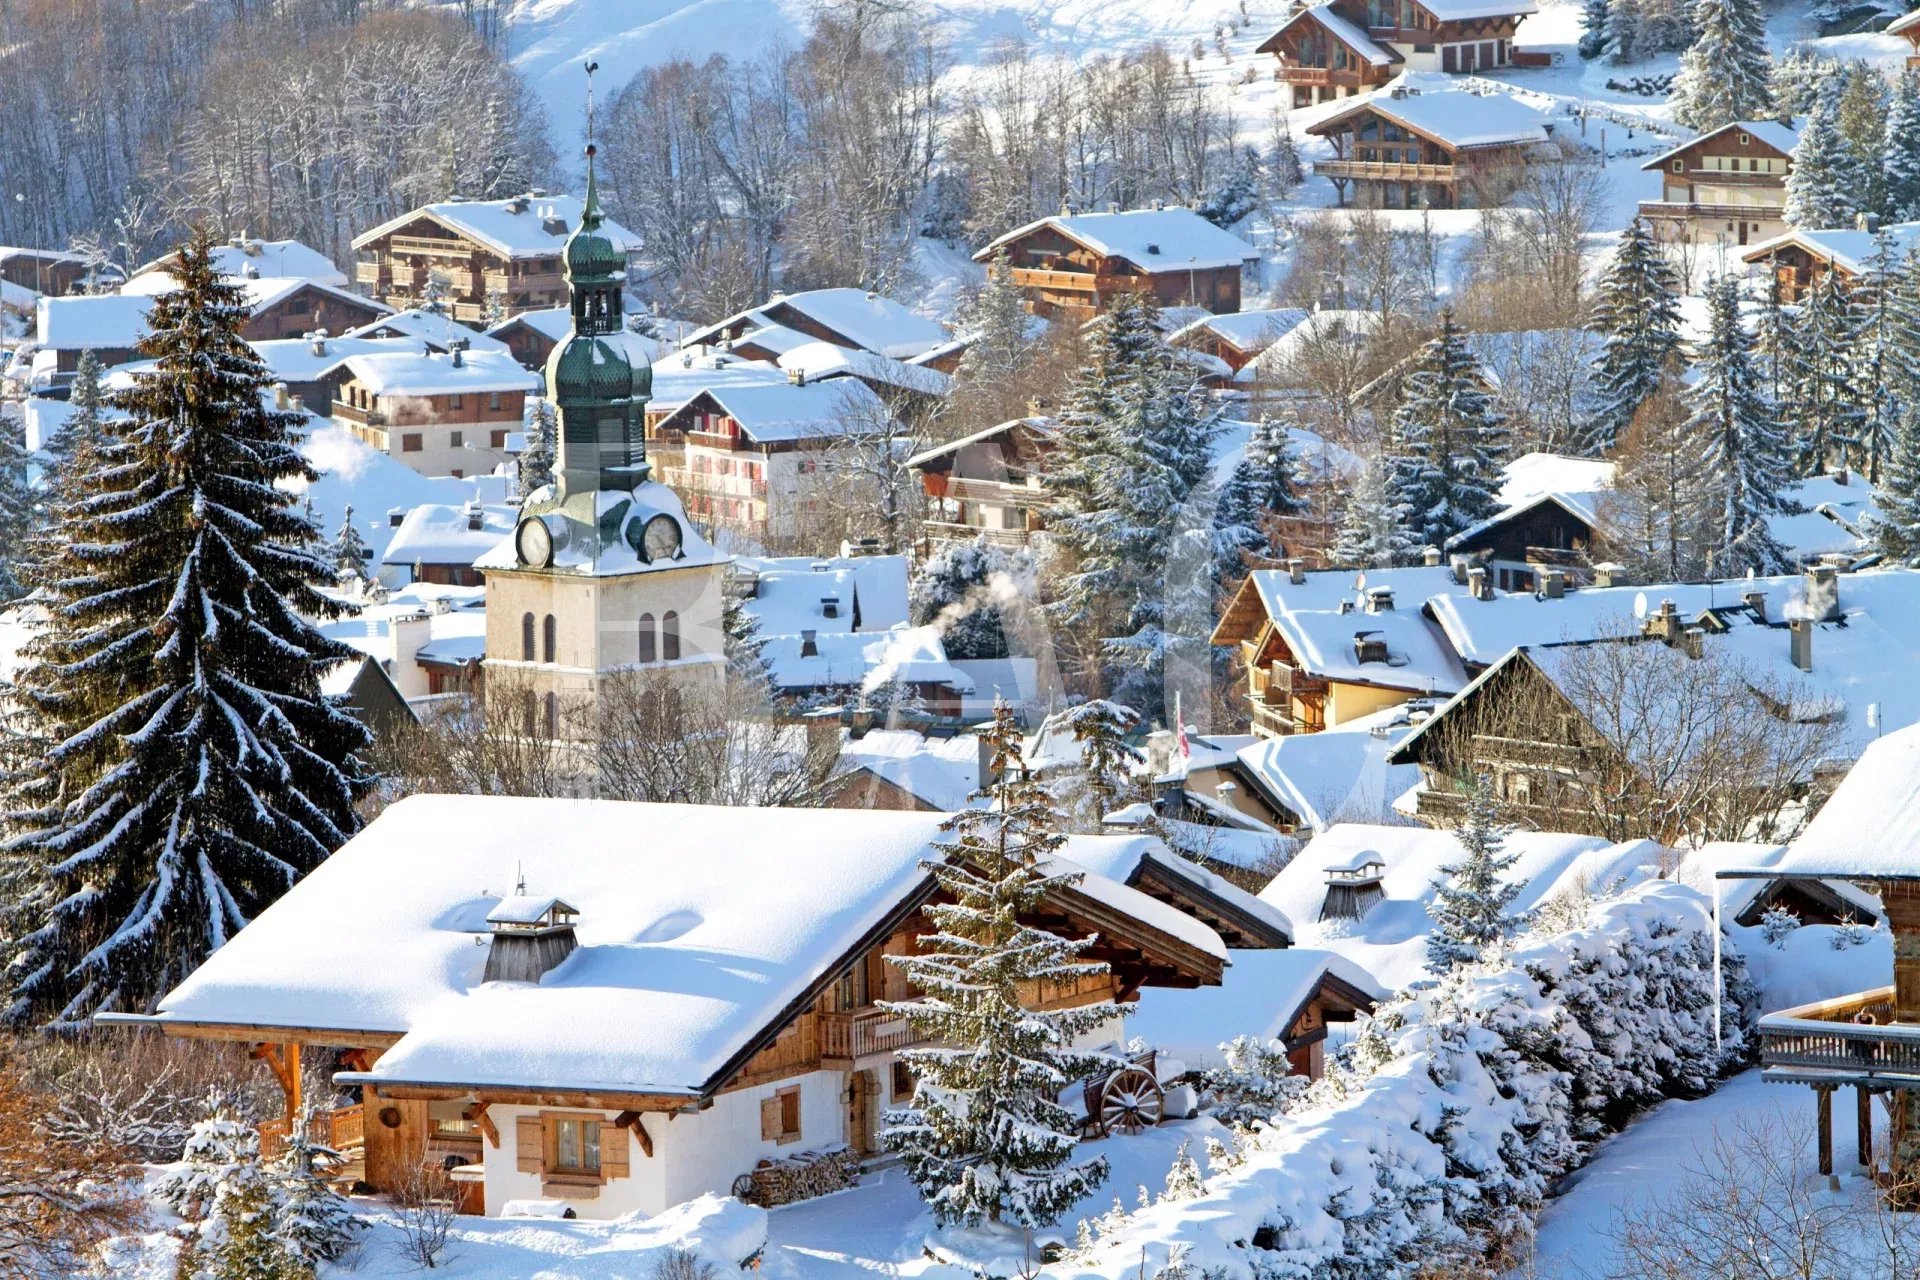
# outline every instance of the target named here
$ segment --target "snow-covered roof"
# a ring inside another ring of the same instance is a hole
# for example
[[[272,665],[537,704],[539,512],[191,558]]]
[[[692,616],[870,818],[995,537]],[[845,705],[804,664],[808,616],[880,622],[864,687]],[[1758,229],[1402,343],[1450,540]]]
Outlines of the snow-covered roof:
[[[471,351],[508,351],[507,343],[455,321],[450,315],[430,312],[420,308],[412,308],[384,316],[374,321],[347,331],[340,336],[346,338],[361,338],[398,336],[414,338],[441,351],[447,351],[455,340],[466,340]]]
[[[248,343],[276,381],[295,383],[314,383],[336,368],[350,356],[383,353],[410,353],[420,351],[419,343],[407,337],[373,338],[330,338],[319,341],[317,352],[315,340],[305,338],[290,338],[253,341]]]
[[[1548,493],[1577,494],[1594,494],[1611,488],[1616,468],[1613,462],[1536,451],[1527,453],[1513,459],[1503,467],[1503,480],[1496,499],[1504,506],[1515,505],[1537,495]]]
[[[1480,94],[1464,88],[1414,89],[1398,96],[1391,90],[1377,91],[1308,128],[1308,133],[1323,136],[1339,131],[1338,126],[1358,114],[1371,111],[1456,150],[1548,141],[1550,118],[1538,109],[1510,95],[1497,93]],[[1503,4],[1497,12],[1512,12]]]
[[[1425,940],[1433,924],[1426,911],[1446,873],[1442,870],[1462,858],[1462,847],[1454,833],[1422,827],[1342,823],[1319,834],[1261,890],[1260,898],[1283,910],[1297,925],[1296,944],[1333,950],[1361,966],[1386,990],[1399,990],[1424,975]],[[1660,847],[1641,840],[1613,846],[1597,836],[1518,830],[1506,836],[1505,851],[1518,859],[1502,879],[1525,886],[1510,908],[1517,913],[1528,912],[1578,884],[1597,888],[1655,865]],[[1319,920],[1327,889],[1327,866],[1348,866],[1360,854],[1376,855],[1384,865],[1383,896],[1361,919]]]
[[[1421,605],[1436,596],[1466,592],[1445,567],[1420,567],[1364,571],[1331,570],[1306,573],[1302,583],[1292,584],[1287,570],[1257,570],[1248,575],[1270,618],[1304,672],[1332,680],[1443,695],[1454,693],[1467,683],[1466,671],[1447,639],[1423,617]],[[1362,636],[1384,640],[1388,655],[1387,661],[1361,662],[1355,641]],[[1393,607],[1368,612],[1369,600],[1384,587],[1393,593]]]
[[[944,443],[932,446],[906,459],[903,465],[910,468],[920,467],[928,462],[957,453],[966,448],[1005,436],[1017,428],[1023,428],[1041,436],[1050,437],[1056,434],[1056,425],[1053,419],[1038,417],[1028,417],[1009,420]]]
[[[1418,0],[1419,4],[1441,21],[1460,21],[1499,16],[1524,16],[1539,12],[1534,0]]]
[[[976,261],[990,260],[1000,248],[1043,228],[1052,229],[1102,255],[1123,259],[1149,274],[1239,266],[1260,256],[1258,249],[1187,208],[1171,208],[1047,216],[1003,235],[975,254]]]
[[[1885,32],[1891,34],[1901,34],[1920,24],[1920,9],[1916,9],[1896,18],[1884,28]]]
[[[1920,724],[1890,732],[1870,744],[1785,855],[1757,866],[1720,868],[1719,876],[1789,876],[1818,878],[1907,880],[1920,879]]]
[[[798,633],[767,636],[760,652],[770,666],[772,683],[779,689],[820,689],[857,686],[869,690],[896,683],[941,685],[964,693],[972,690],[972,681],[948,660],[938,627],[898,625],[884,632],[816,633],[813,640],[814,653],[805,655],[806,637]]]
[[[379,558],[379,562],[405,568],[417,563],[467,566],[511,535],[518,516],[518,507],[475,504],[433,504],[418,505],[409,511]],[[480,528],[471,527],[477,516]]]
[[[526,327],[555,342],[563,340],[571,332],[572,318],[570,309],[564,306],[522,312],[486,330],[488,336],[498,338],[507,331],[515,327]]]
[[[888,433],[893,422],[878,394],[858,379],[839,378],[799,385],[788,382],[743,382],[705,387],[704,393],[738,424],[745,435],[760,443],[829,439],[854,434]]]
[[[840,377],[855,377],[869,384],[877,383],[933,397],[944,397],[951,388],[951,378],[940,371],[910,364],[868,351],[815,340],[810,340],[779,355],[777,363],[782,370],[798,371],[810,381]]]
[[[1387,818],[1393,800],[1420,781],[1418,766],[1388,764],[1388,754],[1409,729],[1410,706],[1404,704],[1341,723],[1320,733],[1257,738],[1236,752],[1236,761],[1300,818],[1303,825],[1319,832],[1341,821],[1371,821]]]
[[[345,371],[372,394],[389,397],[419,397],[458,394],[541,390],[544,382],[503,350],[475,350],[462,353],[457,365],[451,352],[414,351],[384,351],[351,355],[343,362]]]
[[[361,441],[346,428],[310,415],[300,449],[303,457],[319,474],[315,482],[287,481],[282,485],[312,505],[315,523],[324,538],[331,540],[337,533],[348,505],[353,508],[355,524],[378,564],[396,531],[388,513],[432,503],[462,503],[464,491],[457,480],[425,477],[401,461]]]
[[[362,233],[352,241],[356,250],[405,227],[422,215],[509,258],[558,255],[572,231],[581,224],[582,199],[569,195],[530,195],[486,201],[449,201],[426,204]],[[612,220],[604,220],[601,229],[617,249],[628,251],[639,249],[640,239]]]
[[[1183,326],[1169,335],[1169,341],[1177,343],[1206,331],[1244,352],[1256,353],[1265,349],[1275,340],[1305,322],[1311,313],[1303,309],[1287,307],[1216,314],[1210,313]]]
[[[688,350],[661,358],[653,364],[652,391],[647,408],[649,414],[670,413],[682,407],[702,391],[738,385],[771,385],[788,383],[787,374],[770,362],[748,360],[722,353],[701,354]]]
[[[1302,947],[1232,950],[1232,962],[1220,986],[1159,992],[1142,1001],[1128,1020],[1128,1037],[1142,1040],[1189,1068],[1223,1066],[1222,1046],[1238,1036],[1251,1035],[1264,1041],[1284,1037],[1302,1006],[1316,993],[1329,973],[1378,1002],[1389,992],[1362,967],[1335,951]]]
[[[970,806],[972,794],[980,787],[980,742],[972,733],[943,737],[928,737],[914,730],[875,729],[843,743],[840,761],[849,768],[863,769],[910,794],[936,810],[951,812]]]
[[[693,1095],[714,1087],[785,1014],[831,977],[832,966],[929,888],[924,862],[941,836],[944,815],[823,809],[796,810],[485,796],[415,796],[395,803],[160,1001],[159,1021],[404,1033],[366,1078],[377,1081]],[[532,894],[551,895],[579,908],[576,950],[537,984],[480,981],[488,951],[474,942],[518,875]],[[1079,891],[1215,958],[1227,955],[1216,934],[1188,916],[1091,874]],[[770,850],[778,850],[781,875],[766,874]]]
[[[771,353],[777,358],[793,350],[819,340],[797,329],[782,325],[767,323],[746,331],[727,343],[727,350],[740,350],[750,347]]]
[[[1351,50],[1375,66],[1390,66],[1402,60],[1391,48],[1376,41],[1364,30],[1339,13],[1332,3],[1323,3],[1297,11],[1283,26],[1258,47],[1256,52],[1274,52],[1280,37],[1297,21],[1308,20],[1321,26]]]
[[[1074,863],[1121,884],[1136,884],[1141,875],[1150,870],[1159,873],[1160,878],[1179,882],[1196,893],[1201,901],[1211,899],[1264,925],[1272,933],[1290,940],[1294,931],[1292,922],[1282,911],[1220,876],[1177,854],[1155,835],[1128,833],[1124,834],[1078,834],[1069,836],[1061,852]]]
[[[1672,878],[1710,895],[1715,892],[1715,882],[1723,871],[1756,871],[1780,864],[1790,853],[1790,845],[1755,842],[1715,842],[1684,852]],[[1772,877],[1757,877],[1721,881],[1719,891],[1724,921],[1731,924],[1734,918],[1744,912],[1766,889]],[[1827,879],[1819,881],[1847,905],[1857,909],[1861,919],[1878,919],[1885,908],[1876,893],[1845,879]]]
[[[1877,234],[1853,227],[1828,229],[1795,229],[1756,244],[1743,257],[1743,261],[1753,263],[1768,257],[1781,248],[1791,245],[1800,247],[1818,259],[1832,263],[1851,275],[1859,275],[1868,270],[1876,251]],[[1881,230],[1889,242],[1890,261],[1897,266],[1920,242],[1920,222],[1882,224]]]
[[[685,347],[714,343],[722,332],[746,324],[756,329],[787,326],[780,317],[788,311],[867,351],[906,361],[949,343],[949,333],[937,322],[915,313],[888,297],[854,288],[828,288],[772,296],[766,302],[695,331],[682,342]],[[781,341],[777,336],[767,335],[767,342]]]
[[[37,330],[36,342],[45,350],[134,348],[146,334],[146,321],[153,304],[152,297],[144,295],[92,295],[88,296],[40,297],[36,304]]]
[[[299,278],[345,290],[350,278],[325,254],[297,240],[248,240],[213,245],[211,253],[212,266],[217,273],[234,280]],[[177,280],[172,270],[179,257],[176,250],[139,267],[123,288],[123,292],[157,294],[177,288]]]
[[[1730,131],[1737,131],[1751,136],[1783,155],[1791,155],[1798,141],[1798,130],[1775,120],[1748,120],[1730,122],[1689,139],[1643,163],[1643,170],[1665,169],[1668,161],[1698,144]]]
[[[1299,357],[1304,349],[1317,340],[1336,341],[1352,349],[1356,358],[1378,329],[1380,322],[1378,313],[1352,309],[1331,308],[1309,313],[1302,322],[1278,336],[1259,355],[1236,374],[1236,382],[1250,384],[1261,378],[1285,386],[1290,362]]]
[[[820,558],[798,557],[741,557],[735,561],[740,574],[752,576],[755,591],[741,605],[756,620],[760,636],[797,635],[808,628],[822,634],[854,632],[856,617],[862,632],[886,631],[908,621],[908,567],[905,555]],[[836,601],[836,617],[826,617],[823,601],[830,597]]]
[[[503,898],[485,918],[487,924],[532,925],[541,923],[557,912],[576,914],[578,910],[557,897],[526,894]]]

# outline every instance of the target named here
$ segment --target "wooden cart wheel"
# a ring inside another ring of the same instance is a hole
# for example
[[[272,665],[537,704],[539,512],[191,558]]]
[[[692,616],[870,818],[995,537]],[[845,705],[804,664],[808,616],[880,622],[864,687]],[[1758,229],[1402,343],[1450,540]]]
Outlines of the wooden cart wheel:
[[[1163,1095],[1159,1084],[1152,1074],[1139,1066],[1128,1066],[1114,1073],[1101,1091],[1100,1112],[1101,1125],[1105,1132],[1132,1135],[1159,1123],[1163,1113]]]
[[[756,1185],[751,1174],[743,1174],[736,1177],[731,1186],[731,1195],[744,1203],[753,1204],[754,1200]]]

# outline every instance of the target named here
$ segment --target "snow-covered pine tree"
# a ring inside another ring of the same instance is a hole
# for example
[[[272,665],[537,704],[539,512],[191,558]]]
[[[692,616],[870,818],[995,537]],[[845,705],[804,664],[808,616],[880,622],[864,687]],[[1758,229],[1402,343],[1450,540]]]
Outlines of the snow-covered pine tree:
[[[1627,564],[1639,580],[1687,581],[1704,575],[1714,513],[1709,489],[1699,473],[1699,442],[1689,427],[1689,415],[1683,402],[1679,360],[1675,357],[1660,384],[1639,410],[1612,456],[1616,466],[1615,483],[1601,501],[1599,512],[1607,557]]]
[[[1394,463],[1389,485],[1394,504],[1403,511],[1407,534],[1415,546],[1444,546],[1452,536],[1498,512],[1497,496],[1510,447],[1510,432],[1490,397],[1481,365],[1449,309],[1442,313],[1442,332],[1424,346],[1407,378],[1392,419],[1390,452]]]
[[[341,1154],[313,1142],[308,1135],[308,1117],[303,1115],[288,1137],[284,1151],[272,1168],[276,1207],[270,1236],[281,1253],[311,1273],[322,1262],[341,1260],[351,1248],[356,1234],[367,1225],[352,1212],[346,1199],[330,1187],[320,1166],[340,1164]]]
[[[293,444],[301,416],[268,409],[271,378],[239,334],[248,314],[237,287],[214,273],[209,239],[199,234],[179,255],[179,290],[155,298],[141,350],[155,365],[110,405],[125,421],[108,438],[80,496],[65,501],[56,533],[68,565],[50,587],[52,623],[33,640],[17,684],[54,746],[44,763],[7,796],[8,846],[38,858],[55,905],[27,938],[11,977],[10,1018],[75,1027],[101,1009],[137,1010],[168,989],[350,836],[358,826],[355,802],[371,784],[358,757],[370,734],[346,709],[319,693],[320,673],[355,651],[323,636],[308,619],[336,617],[340,607],[315,588],[331,576],[315,549],[318,538],[277,481],[317,478]]]
[[[1675,121],[1702,134],[1734,121],[1767,119],[1774,111],[1774,102],[1770,84],[1771,64],[1760,0],[1696,0],[1691,13],[1697,36],[1681,58],[1672,98]]]
[[[1203,1087],[1214,1097],[1211,1112],[1215,1119],[1233,1128],[1270,1120],[1285,1111],[1303,1096],[1311,1082],[1306,1076],[1293,1073],[1284,1042],[1242,1034],[1220,1046],[1223,1062],[1221,1067],[1207,1069],[1202,1076]]]
[[[1740,321],[1738,285],[1731,275],[1710,279],[1706,292],[1709,308],[1708,332],[1695,366],[1696,380],[1684,396],[1689,413],[1686,430],[1699,441],[1702,480],[1710,492],[1714,513],[1707,564],[1715,576],[1732,577],[1751,569],[1764,575],[1788,568],[1788,556],[1771,532],[1767,518],[1793,509],[1784,492],[1792,480],[1792,449],[1786,433],[1759,387],[1749,337]]]
[[[1194,211],[1221,228],[1230,228],[1252,213],[1258,206],[1262,186],[1261,161],[1258,151],[1249,145],[1236,151],[1218,180]]]
[[[1861,403],[1865,389],[1856,384],[1856,317],[1847,286],[1833,271],[1822,275],[1805,298],[1795,325],[1792,355],[1788,365],[1788,395],[1780,405],[1780,426],[1792,439],[1795,471],[1802,476],[1821,474],[1857,440],[1865,414]]]
[[[30,540],[35,530],[37,501],[30,483],[24,427],[19,420],[10,416],[0,416],[0,607],[26,594],[27,562]]]
[[[525,446],[517,462],[518,489],[522,500],[537,490],[553,483],[553,473],[557,444],[555,411],[552,403],[544,398],[535,398],[526,426]]]
[[[107,435],[107,411],[105,407],[101,364],[91,349],[82,351],[69,392],[69,413],[50,441],[45,442],[48,465],[47,488],[56,498],[66,483],[66,474],[85,472],[92,464],[92,458]]]
[[[1281,200],[1288,198],[1304,179],[1304,172],[1296,143],[1291,130],[1290,112],[1277,107],[1271,112],[1269,129],[1270,149],[1264,169],[1267,180],[1267,193],[1272,199]]]
[[[1763,390],[1769,401],[1777,406],[1783,404],[1790,391],[1797,336],[1797,324],[1794,314],[1785,306],[1778,275],[1769,275],[1766,299],[1755,316],[1754,350]]]
[[[1920,321],[1909,286],[1913,262],[1900,260],[1891,236],[1884,225],[1875,232],[1873,253],[1850,289],[1851,384],[1849,392],[1857,413],[1850,461],[1871,482],[1878,485],[1887,459],[1892,453],[1906,405],[1920,397]]]
[[[1139,726],[1140,716],[1129,707],[1096,698],[1049,715],[1037,732],[1040,742],[1056,736],[1068,737],[1079,753],[1080,765],[1052,784],[1048,791],[1074,829],[1097,834],[1105,817],[1121,807],[1135,791],[1134,772],[1146,760],[1143,752],[1126,739]]]
[[[1872,534],[1875,546],[1891,563],[1907,565],[1920,564],[1920,403],[1906,405],[1898,434],[1879,489],[1878,510],[1873,522]]]
[[[1601,275],[1589,328],[1602,337],[1603,346],[1590,371],[1597,407],[1586,432],[1587,452],[1597,455],[1610,451],[1631,422],[1635,413],[1660,383],[1666,365],[1679,352],[1678,278],[1643,219],[1635,217],[1622,235],[1620,245]]]
[[[1884,130],[1889,106],[1889,84],[1879,69],[1857,59],[1850,65],[1838,91],[1835,107],[1836,123],[1847,150],[1851,170],[1859,184],[1852,199],[1856,209],[1884,216],[1887,198],[1883,178],[1887,152]]]
[[[1244,576],[1247,556],[1267,556],[1274,550],[1274,520],[1304,513],[1308,505],[1295,490],[1295,455],[1286,428],[1265,420],[1255,425],[1239,461],[1221,488],[1213,516],[1213,551],[1216,591]]]
[[[986,735],[996,780],[979,795],[987,805],[954,814],[929,868],[951,902],[934,902],[924,909],[938,932],[920,938],[918,955],[888,958],[926,998],[882,1007],[904,1018],[921,1039],[938,1046],[902,1052],[917,1081],[910,1105],[887,1112],[883,1143],[901,1154],[904,1167],[940,1223],[974,1226],[991,1220],[1032,1228],[1047,1226],[1106,1179],[1105,1157],[1071,1164],[1077,1143],[1075,1118],[1055,1099],[1072,1081],[1113,1064],[1111,1057],[1072,1049],[1074,1040],[1125,1011],[1110,1003],[1046,1011],[1026,1008],[1021,989],[1036,982],[1070,982],[1104,973],[1107,965],[1080,958],[1094,939],[1068,939],[1024,924],[1054,887],[1076,883],[1079,875],[1055,876],[1042,864],[1064,843],[1042,787],[1029,777],[1012,711],[1002,702]]]
[[[1836,97],[1825,93],[1817,98],[1793,150],[1791,167],[1787,177],[1784,216],[1791,225],[1805,230],[1852,228],[1864,188],[1864,176],[1857,171],[1854,154],[1838,126]]]
[[[1509,909],[1524,885],[1500,877],[1516,863],[1519,854],[1505,852],[1504,840],[1510,830],[1488,778],[1477,775],[1468,794],[1464,819],[1456,834],[1464,853],[1458,862],[1442,867],[1443,879],[1435,882],[1436,896],[1427,909],[1434,925],[1427,938],[1427,969],[1442,975],[1461,965],[1488,958],[1493,948],[1517,933],[1524,920]]]
[[[1905,68],[1896,76],[1890,97],[1884,127],[1884,147],[1881,176],[1886,218],[1898,222],[1920,220],[1920,70]]]
[[[1593,60],[1605,53],[1610,40],[1610,0],[1583,0],[1584,27],[1577,46],[1577,52],[1582,59]]]
[[[1842,72],[1839,62],[1805,45],[1795,45],[1774,59],[1770,83],[1776,105],[1775,118],[1785,124],[1809,114],[1817,100]]]
[[[1329,557],[1334,566],[1360,569],[1385,568],[1410,562],[1419,545],[1406,530],[1403,511],[1396,503],[1390,487],[1391,460],[1377,455],[1367,459],[1348,498],[1341,526]]]
[[[916,625],[940,625],[949,657],[960,659],[995,659],[1009,654],[1004,604],[1033,597],[1036,568],[1032,552],[1024,548],[1011,548],[989,542],[984,534],[972,541],[946,543],[918,567],[909,583],[909,616]]]
[[[340,525],[328,549],[328,559],[333,569],[335,581],[365,581],[368,577],[367,569],[370,562],[370,549],[354,523],[352,505],[347,505],[343,511]]]

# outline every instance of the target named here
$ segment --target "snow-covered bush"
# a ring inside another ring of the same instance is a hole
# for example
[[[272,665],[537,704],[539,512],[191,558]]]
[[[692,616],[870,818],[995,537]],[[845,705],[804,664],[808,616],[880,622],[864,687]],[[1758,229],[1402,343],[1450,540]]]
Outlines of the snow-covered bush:
[[[1501,961],[1466,966],[1387,1003],[1299,1104],[1246,1139],[1240,1163],[1213,1171],[1199,1199],[1100,1218],[1062,1275],[1111,1278],[1151,1274],[1171,1260],[1232,1280],[1403,1280],[1455,1262],[1467,1269],[1490,1253],[1522,1244],[1550,1184],[1580,1163],[1591,1140],[1620,1125],[1633,1108],[1663,1096],[1698,1094],[1743,1049],[1753,996],[1738,952],[1725,954],[1725,1044],[1717,1044],[1712,1011],[1712,913],[1704,895],[1670,881],[1655,881],[1593,909],[1584,928],[1524,943]]]
[[[1309,1078],[1292,1073],[1284,1045],[1277,1040],[1264,1040],[1243,1034],[1220,1046],[1225,1065],[1205,1071],[1202,1084],[1213,1099],[1211,1114],[1224,1125],[1241,1126],[1267,1120],[1285,1111],[1308,1091]]]
[[[1866,941],[1869,931],[1850,913],[1835,925],[1831,939],[1831,944],[1834,950],[1844,950],[1863,945]]]
[[[920,566],[909,586],[909,611],[915,624],[940,627],[946,652],[953,659],[991,659],[1005,657],[1009,653],[1002,607],[1034,598],[1035,562],[1030,551],[992,544],[983,535],[974,541],[949,543]]]
[[[303,1118],[274,1167],[276,1198],[272,1235],[287,1255],[303,1265],[315,1269],[321,1261],[337,1261],[348,1253],[365,1223],[352,1213],[345,1198],[334,1190],[323,1174],[343,1162],[340,1153],[310,1141]]]
[[[1797,913],[1784,906],[1775,904],[1768,907],[1761,917],[1760,925],[1763,937],[1768,944],[1777,947],[1781,945],[1786,937],[1801,925]]]

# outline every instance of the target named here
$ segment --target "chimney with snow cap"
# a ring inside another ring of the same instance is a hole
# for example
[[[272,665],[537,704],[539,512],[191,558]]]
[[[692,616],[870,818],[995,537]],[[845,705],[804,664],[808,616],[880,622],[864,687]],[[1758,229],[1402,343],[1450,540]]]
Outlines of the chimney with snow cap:
[[[1422,553],[1423,565],[1427,567],[1440,567],[1444,562],[1443,552],[1440,547],[1431,544],[1423,548]]]
[[[1290,585],[1303,585],[1305,580],[1304,561],[1298,557],[1285,560]]]
[[[1467,578],[1468,592],[1471,598],[1484,601],[1492,599],[1492,593],[1489,587],[1487,569],[1480,565],[1473,565],[1467,569]]]
[[[1368,587],[1365,594],[1367,612],[1376,614],[1394,611],[1394,592],[1392,586],[1383,586]]]
[[[1566,573],[1558,567],[1548,567],[1541,570],[1541,594],[1543,598],[1556,600],[1564,598],[1566,587]]]
[[[1813,668],[1813,653],[1812,648],[1814,625],[1812,618],[1792,618],[1789,623],[1790,641],[1790,659],[1794,667],[1803,672],[1811,672]]]
[[[486,918],[490,933],[488,954],[482,981],[538,982],[563,961],[578,947],[575,926],[579,911],[558,898],[530,896],[522,893],[502,899]]]
[[[1837,569],[1832,564],[1817,564],[1807,568],[1804,573],[1805,599],[1808,615],[1813,621],[1831,621],[1841,616]]]

